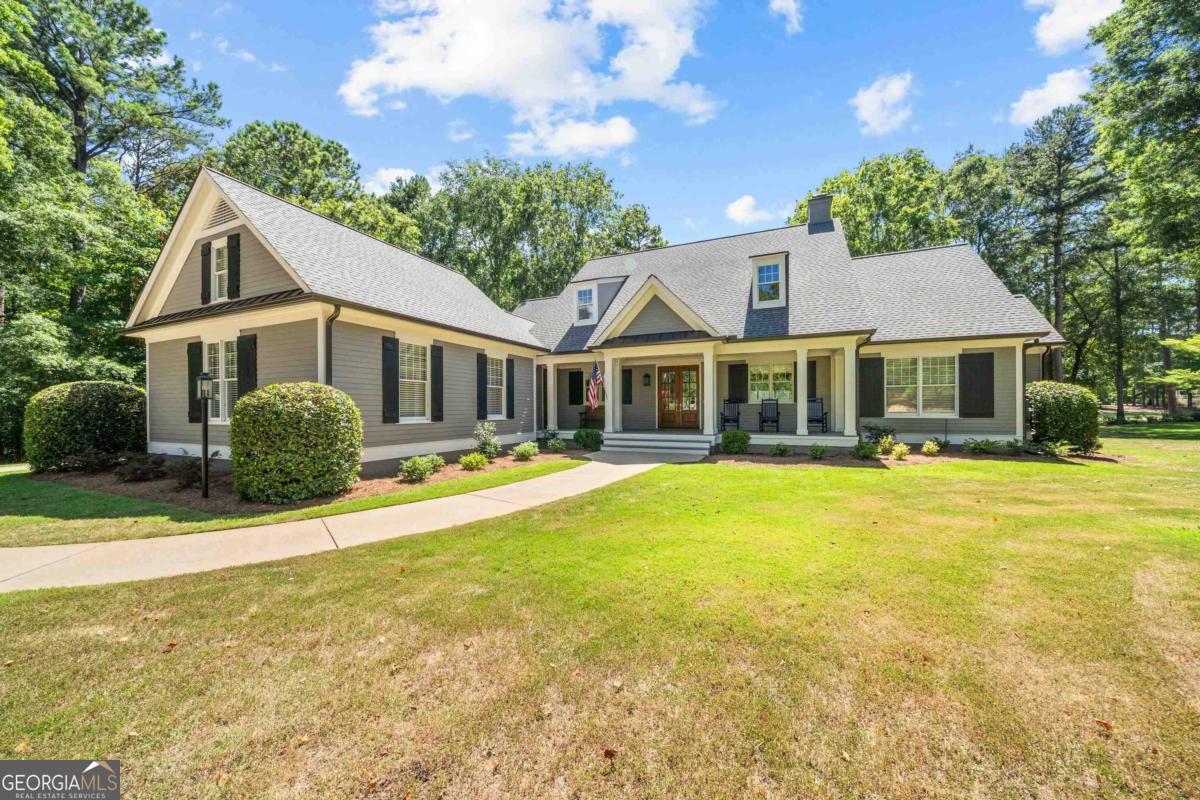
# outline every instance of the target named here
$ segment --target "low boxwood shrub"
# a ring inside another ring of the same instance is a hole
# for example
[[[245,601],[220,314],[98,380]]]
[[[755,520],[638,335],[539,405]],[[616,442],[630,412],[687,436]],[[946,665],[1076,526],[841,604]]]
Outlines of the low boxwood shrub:
[[[721,449],[723,453],[732,454],[743,454],[748,452],[750,443],[750,434],[744,431],[736,430],[727,430],[722,433]]]
[[[401,462],[399,473],[401,478],[408,482],[422,482],[434,474],[437,470],[432,456],[415,456]]]
[[[517,445],[512,448],[510,452],[514,459],[518,461],[528,461],[539,454],[539,448],[537,442],[533,441],[528,441]]]
[[[1034,442],[1066,442],[1074,449],[1081,451],[1092,451],[1099,448],[1099,401],[1093,392],[1081,386],[1051,381],[1031,382],[1025,389],[1031,424],[1031,437]]]
[[[162,478],[166,473],[166,460],[164,456],[158,454],[142,453],[134,453],[122,454],[114,473],[120,482],[144,482]]]
[[[546,447],[549,452],[559,454],[566,452],[567,448],[566,442],[557,436],[548,439],[546,443]]]
[[[479,452],[473,452],[462,455],[459,459],[459,464],[464,470],[471,471],[476,471],[485,468],[489,462],[486,456]]]
[[[860,441],[851,448],[851,455],[856,458],[863,460],[870,460],[878,457],[879,453],[879,448],[877,443],[866,441]]]
[[[781,442],[776,442],[769,447],[768,454],[773,457],[786,457],[791,455],[791,448],[787,445]]]
[[[941,445],[937,439],[929,439],[924,442],[921,449],[922,455],[932,457],[938,455],[942,449]]]
[[[476,452],[481,453],[489,462],[499,456],[502,446],[496,431],[495,423],[488,421],[482,421],[477,423],[474,429],[473,436],[476,442]]]
[[[896,443],[892,434],[883,434],[878,441],[879,452],[884,455],[891,455]]]
[[[906,460],[911,450],[908,444],[901,442],[896,442],[893,445],[890,455],[897,460]]]
[[[894,438],[895,429],[887,426],[871,425],[865,425],[863,429],[864,433],[864,437],[867,442],[878,444],[886,436],[890,436]]]
[[[175,488],[178,492],[200,485],[202,477],[201,459],[193,457],[180,457],[169,460],[165,469],[165,476],[175,481]]]
[[[429,462],[434,472],[440,472],[446,465],[446,461],[441,455],[435,454],[430,454],[425,457]]]
[[[362,454],[362,423],[359,409],[347,394],[330,386],[308,382],[269,385],[241,397],[234,407],[230,425],[230,443],[234,489],[240,498],[256,502],[285,503],[343,492],[357,482]]]
[[[137,386],[113,381],[79,381],[51,386],[35,394],[27,403],[24,414],[24,443],[27,460],[34,472],[68,469],[85,461],[101,468],[115,463],[120,453],[146,451],[145,392]]]
[[[809,447],[809,457],[815,460],[820,460],[826,458],[829,452],[830,447],[820,444],[814,444]]]
[[[970,454],[986,454],[997,453],[1003,446],[999,441],[988,439],[982,439],[968,438],[963,441],[962,447],[963,451]]]
[[[573,438],[576,444],[582,448],[591,451],[599,450],[602,445],[603,439],[603,434],[600,430],[589,428],[582,428],[575,431]]]

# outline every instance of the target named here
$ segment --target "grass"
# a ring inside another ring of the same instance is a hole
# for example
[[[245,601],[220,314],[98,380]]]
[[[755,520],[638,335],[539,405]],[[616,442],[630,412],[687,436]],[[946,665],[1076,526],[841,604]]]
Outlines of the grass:
[[[280,562],[145,583],[0,595],[0,728],[0,758],[120,757],[129,797],[593,797],[1184,798],[1200,791],[1200,426],[1144,426],[1107,434],[1105,450],[1126,456],[1121,462],[961,461],[887,469],[761,467],[711,464],[666,466],[583,496],[462,528]]]
[[[173,504],[150,501],[83,489],[57,483],[33,480],[24,474],[0,474],[0,547],[24,546],[106,541],[164,536],[253,526],[336,515],[477,491],[570,469],[584,462],[573,460],[560,460],[527,464],[431,484],[408,487],[397,492],[263,514],[217,515]]]

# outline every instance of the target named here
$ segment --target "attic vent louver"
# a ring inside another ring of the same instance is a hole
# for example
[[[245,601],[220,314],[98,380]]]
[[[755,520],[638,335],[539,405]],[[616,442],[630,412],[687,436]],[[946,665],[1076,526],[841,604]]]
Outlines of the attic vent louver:
[[[219,226],[235,220],[238,216],[225,200],[220,200],[214,209],[205,228],[211,228]]]

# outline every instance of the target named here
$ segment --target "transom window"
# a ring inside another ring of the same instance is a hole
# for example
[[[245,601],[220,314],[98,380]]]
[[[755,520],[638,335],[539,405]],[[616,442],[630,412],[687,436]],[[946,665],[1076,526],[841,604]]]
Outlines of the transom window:
[[[427,418],[428,377],[428,348],[422,345],[399,342],[399,418],[404,419],[418,419],[423,420]]]
[[[215,300],[228,300],[228,251],[227,240],[222,239],[212,242],[212,284]]]
[[[503,417],[504,413],[503,403],[504,399],[504,359],[487,357],[487,409],[489,417],[494,418]]]
[[[754,259],[754,280],[752,304],[755,309],[786,306],[786,293],[784,261],[783,256],[764,256]]]
[[[577,289],[577,322],[592,322],[595,318],[595,291],[593,288]]]
[[[773,399],[783,402],[792,402],[794,398],[793,367],[791,363],[768,365],[751,365],[748,370],[748,375],[750,402],[760,402],[764,399]]]
[[[236,340],[206,343],[206,359],[207,371],[214,379],[213,397],[209,404],[209,416],[211,421],[224,423],[228,421],[234,405],[239,397]]]
[[[885,414],[890,415],[918,415],[953,416],[957,413],[956,396],[957,356],[935,356],[926,357],[886,358],[885,363]]]

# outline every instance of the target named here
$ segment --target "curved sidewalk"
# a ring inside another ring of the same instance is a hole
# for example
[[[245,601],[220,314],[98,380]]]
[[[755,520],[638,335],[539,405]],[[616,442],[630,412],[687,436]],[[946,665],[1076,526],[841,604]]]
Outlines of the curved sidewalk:
[[[501,516],[589,491],[646,471],[665,462],[697,460],[688,456],[604,453],[593,456],[591,463],[565,471],[484,490],[406,504],[301,521],[154,538],[91,543],[9,548],[0,548],[0,592],[45,588],[102,584],[188,574],[315,553],[446,528]]]

